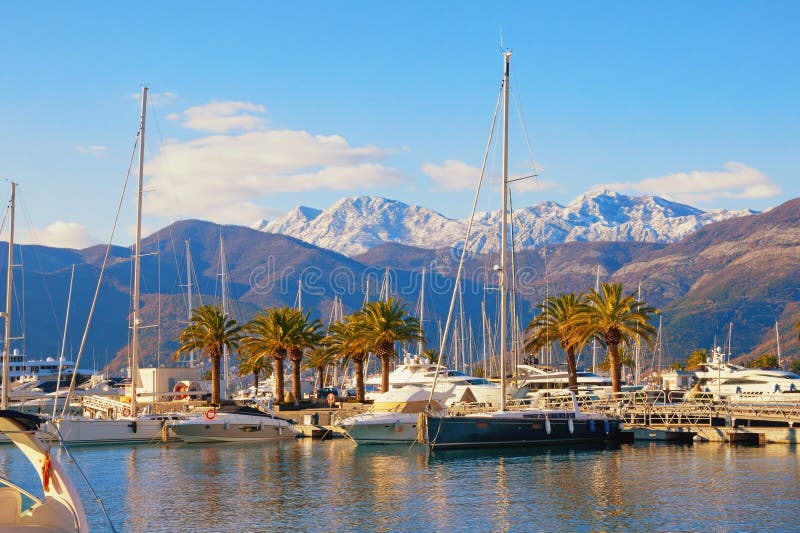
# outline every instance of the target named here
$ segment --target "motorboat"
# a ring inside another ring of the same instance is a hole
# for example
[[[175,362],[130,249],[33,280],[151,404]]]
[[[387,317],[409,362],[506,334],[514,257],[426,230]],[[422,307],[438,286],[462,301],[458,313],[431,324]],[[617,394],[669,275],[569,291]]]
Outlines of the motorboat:
[[[550,365],[533,365],[519,364],[517,368],[517,374],[516,378],[520,389],[526,387],[531,391],[543,389],[557,389],[568,388],[569,377],[566,369]],[[577,374],[578,390],[597,390],[611,387],[611,378],[604,376],[600,376],[591,372],[578,370]]]
[[[336,425],[344,430],[347,436],[358,445],[409,443],[416,441],[418,437],[418,423],[420,413],[427,412],[445,414],[447,400],[456,401],[456,386],[450,387],[445,391],[434,392],[433,397],[430,390],[414,385],[405,386],[387,391],[376,398],[370,410],[341,420]]]
[[[295,429],[292,421],[277,416],[262,402],[256,398],[228,405],[223,405],[218,408],[210,407],[201,414],[167,422],[169,429],[179,438],[187,443],[206,442],[243,442],[291,439],[300,436],[300,432]]]
[[[39,480],[43,496],[38,497],[11,480],[0,477],[0,531],[16,532],[85,533],[89,531],[88,521],[78,493],[67,473],[55,454],[51,453],[50,445],[37,435],[42,421],[36,416],[10,410],[2,410],[0,414],[0,431],[18,448],[31,464]],[[33,502],[29,507],[23,507],[23,500]]]
[[[484,378],[469,375],[457,370],[442,367],[422,356],[413,356],[406,353],[403,364],[397,366],[389,375],[389,386],[391,390],[411,385],[430,388],[435,382],[444,387],[451,386],[469,387],[475,398],[476,402],[491,406],[497,406],[500,402],[500,386]],[[364,384],[367,391],[366,398],[374,400],[380,395],[380,375],[366,377]]]
[[[765,401],[800,401],[800,375],[787,371],[776,369],[747,368],[726,361],[725,355],[721,348],[717,346],[705,362],[698,366],[694,371],[696,382],[692,395],[699,393],[710,395],[715,399],[728,399],[750,401],[757,401],[761,399]]]

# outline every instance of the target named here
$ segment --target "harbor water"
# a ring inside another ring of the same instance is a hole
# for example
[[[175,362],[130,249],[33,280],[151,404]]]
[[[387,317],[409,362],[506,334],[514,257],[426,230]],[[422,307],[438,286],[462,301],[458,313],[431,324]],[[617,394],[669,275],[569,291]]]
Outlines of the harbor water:
[[[118,446],[74,447],[71,453],[105,506],[118,532],[280,531],[406,531],[411,532],[492,531],[800,531],[796,510],[800,505],[798,449],[793,445],[741,446],[713,443],[678,445],[646,443],[600,448],[428,452],[423,446],[354,446],[349,440],[317,441],[303,439],[265,444],[165,444]],[[110,531],[107,521],[77,472],[62,454],[60,458],[80,489],[94,531]],[[0,446],[0,472],[16,478],[31,467],[12,446]]]

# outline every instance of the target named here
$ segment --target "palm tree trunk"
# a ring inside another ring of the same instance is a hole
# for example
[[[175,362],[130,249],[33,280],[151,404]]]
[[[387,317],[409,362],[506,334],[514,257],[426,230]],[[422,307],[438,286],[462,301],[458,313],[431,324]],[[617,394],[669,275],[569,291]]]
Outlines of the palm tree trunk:
[[[356,400],[359,402],[365,402],[364,368],[364,362],[362,358],[354,359],[354,368],[356,380]]]
[[[575,352],[575,348],[571,348],[566,351],[567,356],[568,376],[568,386],[570,390],[577,392],[578,388],[577,373]]]
[[[285,357],[285,353],[277,352],[274,357],[275,390],[275,401],[278,403],[282,403],[284,399],[284,373],[283,362]]]
[[[293,353],[292,358],[292,381],[294,396],[294,404],[299,406],[299,400],[301,397],[301,363],[300,358],[298,358]],[[301,355],[302,358],[302,352]]]
[[[621,392],[621,373],[619,353],[618,348],[619,344],[613,344],[609,343],[608,347],[609,349],[609,359],[611,372],[612,388],[612,392]]]
[[[212,403],[216,404],[220,404],[220,361],[221,357],[218,355],[211,355],[212,363]]]
[[[317,379],[316,383],[318,388],[324,388],[325,386],[325,373],[326,367],[322,366],[316,368],[317,372]]]
[[[394,353],[393,347],[393,343],[382,343],[379,349],[378,355],[381,361],[381,392],[384,393],[389,390],[389,378],[391,359],[392,361]]]
[[[258,392],[259,378],[259,372],[260,371],[256,370],[253,372],[254,376],[254,396],[257,396]]]

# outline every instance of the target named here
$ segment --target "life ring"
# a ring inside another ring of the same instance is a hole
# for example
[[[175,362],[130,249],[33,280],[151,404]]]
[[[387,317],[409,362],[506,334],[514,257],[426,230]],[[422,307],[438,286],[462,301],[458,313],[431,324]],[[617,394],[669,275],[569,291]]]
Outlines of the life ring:
[[[128,407],[122,409],[122,416],[127,417],[131,415],[131,411],[130,408],[126,408]]]
[[[212,420],[215,419],[216,415],[216,413],[215,409],[211,408],[205,412],[205,416],[208,420]]]

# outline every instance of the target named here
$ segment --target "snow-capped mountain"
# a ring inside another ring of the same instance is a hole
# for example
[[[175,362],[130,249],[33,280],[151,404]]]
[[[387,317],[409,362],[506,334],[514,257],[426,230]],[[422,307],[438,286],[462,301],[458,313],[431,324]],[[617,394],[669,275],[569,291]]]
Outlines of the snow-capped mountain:
[[[750,210],[733,211],[727,210],[705,211],[652,196],[628,196],[604,189],[583,194],[565,207],[550,201],[518,210],[514,214],[515,248],[534,248],[547,244],[576,241],[623,241],[672,242],[682,239],[708,223],[751,214]],[[448,218],[430,209],[380,197],[362,196],[341,199],[323,211],[299,205],[278,220],[257,222],[252,227],[270,233],[282,233],[324,248],[353,256],[385,242],[394,242],[430,249],[456,245],[466,237],[468,221]],[[499,250],[500,211],[479,213],[475,218],[469,248],[477,253]]]

